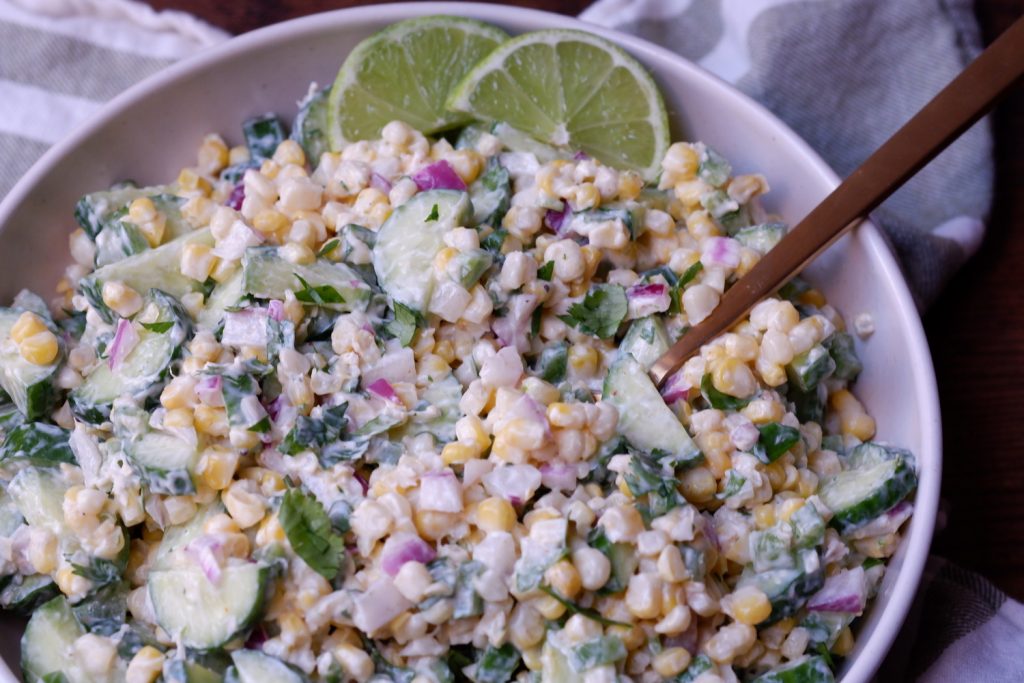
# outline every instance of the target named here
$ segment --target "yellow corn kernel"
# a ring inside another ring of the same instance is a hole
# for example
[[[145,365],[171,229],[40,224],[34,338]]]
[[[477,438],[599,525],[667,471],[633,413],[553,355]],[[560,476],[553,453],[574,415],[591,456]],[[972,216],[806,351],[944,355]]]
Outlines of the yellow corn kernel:
[[[531,604],[546,620],[552,621],[558,619],[566,612],[566,606],[550,595],[543,595],[545,596],[533,600]]]
[[[22,340],[18,347],[20,355],[27,361],[35,365],[47,365],[53,362],[60,350],[56,336],[48,330],[44,330]]]
[[[262,467],[247,467],[239,473],[240,478],[254,481],[259,486],[261,491],[265,496],[270,497],[285,490],[286,486],[282,475],[272,470]]]
[[[581,253],[584,259],[585,267],[584,278],[588,279],[593,277],[602,259],[602,254],[600,250],[594,247],[588,245],[581,248]]]
[[[141,648],[129,662],[125,676],[126,683],[153,683],[161,674],[166,656],[153,646],[147,645]]]
[[[282,165],[292,164],[300,166],[304,166],[306,162],[305,154],[302,147],[294,140],[285,140],[278,145],[273,155],[273,160],[278,164]]]
[[[219,539],[223,551],[227,557],[242,558],[247,558],[251,550],[251,546],[248,536],[244,533],[237,532],[221,534]]]
[[[291,263],[299,265],[307,265],[313,263],[316,259],[315,253],[309,247],[304,244],[294,242],[290,242],[281,247],[279,252],[284,259]]]
[[[540,672],[543,668],[543,651],[541,647],[534,647],[521,650],[522,661],[529,671],[534,672]]]
[[[753,513],[755,523],[758,529],[766,529],[774,525],[776,521],[776,516],[774,507],[770,504],[765,503],[754,508]]]
[[[780,506],[779,511],[779,518],[784,521],[789,521],[794,513],[805,505],[805,500],[801,498],[795,497],[784,500]]]
[[[851,435],[863,441],[868,440],[874,436],[876,426],[874,419],[867,414],[859,400],[848,390],[843,389],[833,393],[829,398],[829,405],[839,414],[842,434]]]
[[[11,329],[10,333],[10,337],[15,343],[19,343],[34,335],[47,330],[47,328],[42,320],[37,314],[27,311],[21,314]]]
[[[76,599],[84,596],[91,586],[91,582],[83,577],[75,574],[72,566],[68,565],[58,569],[54,576],[54,580],[58,587],[64,595],[72,599]]]
[[[456,359],[456,355],[454,346],[450,340],[445,339],[437,342],[432,352],[441,358],[450,365]]]
[[[452,258],[458,255],[459,251],[453,247],[447,247],[438,252],[434,259],[433,264],[436,273],[445,273],[448,265]]]
[[[639,195],[643,187],[643,181],[639,174],[633,171],[627,171],[619,174],[619,178],[618,195],[620,200],[629,200],[636,199]]]
[[[490,453],[490,456],[499,461],[516,463],[525,461],[526,454],[523,449],[512,446],[504,436],[500,434],[495,437]]]
[[[265,518],[261,524],[255,538],[256,545],[263,546],[276,542],[283,542],[286,536],[276,514]]]
[[[134,289],[120,281],[112,280],[103,284],[101,295],[104,304],[123,317],[129,317],[139,311],[143,305],[142,297]]]
[[[429,510],[416,510],[413,520],[416,528],[420,535],[426,539],[436,541],[443,537],[454,528],[458,521],[458,514]]]
[[[824,307],[827,303],[825,296],[818,290],[814,288],[810,288],[800,294],[797,298],[799,303],[820,308]]]
[[[717,484],[714,473],[706,466],[697,466],[684,471],[680,477],[680,489],[686,499],[690,502],[696,504],[709,501],[717,491]]]
[[[756,424],[762,424],[781,421],[784,415],[784,408],[780,402],[767,399],[755,399],[740,411],[742,414]]]
[[[478,177],[484,166],[484,161],[482,155],[474,149],[462,149],[454,152],[449,160],[453,168],[460,177],[467,185],[473,182]]]
[[[479,457],[482,451],[474,443],[473,445],[462,442],[455,441],[447,443],[442,450],[441,457],[446,465],[459,464],[463,464],[468,461]]]
[[[271,159],[264,159],[259,168],[259,173],[266,178],[272,180],[277,178],[281,170],[281,166]]]
[[[188,243],[183,248],[179,266],[180,272],[188,277],[204,283],[210,275],[219,260],[213,253],[209,246],[198,243]]]
[[[647,642],[647,636],[644,630],[638,626],[629,627],[617,626],[613,626],[606,629],[606,634],[616,636],[620,638],[628,651],[637,650]],[[623,616],[618,614],[611,618],[618,620],[622,620]],[[628,617],[628,611],[626,616]]]
[[[707,211],[699,210],[688,214],[686,218],[686,226],[689,233],[694,239],[699,241],[709,237],[720,236],[720,231],[718,227],[711,218]]]
[[[235,451],[216,446],[212,446],[203,453],[197,467],[197,472],[205,484],[215,491],[225,490],[231,483],[239,461],[239,454]]]
[[[205,136],[197,152],[197,167],[207,174],[213,174],[218,172],[228,165],[229,159],[229,151],[227,146],[223,139],[216,133]]]
[[[523,418],[514,418],[506,423],[501,431],[501,436],[511,447],[527,450],[538,448],[542,446],[545,437],[543,424]]]
[[[240,533],[240,528],[233,518],[225,513],[218,513],[205,521],[203,525],[203,532],[207,534],[235,534]]]
[[[573,564],[568,560],[562,560],[549,567],[545,573],[545,578],[550,586],[554,590],[567,599],[573,599],[579,592],[582,586],[580,574]]]
[[[746,248],[742,248],[740,252],[740,261],[735,271],[735,277],[742,277],[748,273],[759,261],[761,257],[760,253],[752,249]]]
[[[727,357],[714,364],[712,372],[712,381],[716,389],[731,396],[742,398],[750,396],[757,388],[757,383],[752,372],[747,364],[734,357]]]
[[[802,496],[806,498],[816,493],[819,481],[819,477],[815,472],[808,469],[801,469],[798,474],[799,478],[797,486],[797,492]]]
[[[661,164],[666,173],[671,175],[671,181],[676,182],[690,180],[696,177],[699,164],[699,156],[690,143],[678,142],[671,145],[666,152]]]
[[[147,197],[142,197],[134,200],[129,204],[128,211],[128,220],[137,225],[153,221],[157,218],[158,212],[151,198]]]
[[[831,650],[835,654],[839,656],[846,656],[853,650],[854,640],[851,629],[847,626],[841,632]]]
[[[215,281],[219,283],[224,283],[232,277],[238,269],[239,265],[237,261],[233,261],[218,259],[209,276]]]
[[[203,195],[208,196],[212,190],[212,186],[208,180],[198,174],[192,168],[183,168],[180,172],[177,181],[180,190],[187,192],[198,192]]]
[[[632,491],[629,487],[625,479],[621,475],[616,478],[616,485],[619,491],[631,499],[636,498]]]
[[[195,407],[194,418],[194,425],[197,430],[210,436],[223,437],[229,435],[229,426],[226,413],[223,408],[216,408],[204,405],[199,405]]]
[[[193,426],[194,419],[192,411],[187,408],[177,408],[166,411],[163,422],[164,426],[170,428],[188,428]]]
[[[483,500],[476,506],[476,525],[486,531],[501,531],[510,532],[514,527],[517,520],[516,513],[510,502],[500,497],[491,497]]]
[[[268,209],[258,212],[252,220],[252,227],[257,231],[264,234],[280,234],[287,230],[290,224],[288,218],[281,212],[272,209]]]
[[[689,666],[691,659],[690,653],[684,647],[671,647],[664,650],[655,657],[652,665],[655,672],[664,678],[667,679],[677,676]]]
[[[28,546],[28,557],[36,572],[42,574],[49,574],[57,568],[57,562],[58,540],[55,534],[46,530],[35,530],[31,537]]]
[[[784,489],[786,478],[785,463],[780,460],[778,460],[764,467],[764,471],[772,486],[773,490],[778,491]]]
[[[432,353],[427,355],[420,361],[418,371],[420,375],[428,378],[441,378],[446,376],[450,373],[451,368],[448,362],[440,356]]]
[[[589,182],[585,182],[573,188],[566,194],[568,199],[573,200],[573,206],[578,207],[577,211],[593,208],[600,204],[600,194],[595,185]]]
[[[569,351],[568,358],[570,366],[580,375],[585,376],[592,376],[597,370],[599,362],[599,354],[593,347],[582,344],[574,344]]]
[[[169,410],[192,407],[195,401],[195,381],[185,377],[178,377],[171,381],[162,391],[160,397],[160,402],[163,407]]]
[[[731,606],[732,617],[738,622],[749,625],[759,624],[770,616],[772,609],[771,604],[764,592],[751,586],[741,589],[735,594]]]

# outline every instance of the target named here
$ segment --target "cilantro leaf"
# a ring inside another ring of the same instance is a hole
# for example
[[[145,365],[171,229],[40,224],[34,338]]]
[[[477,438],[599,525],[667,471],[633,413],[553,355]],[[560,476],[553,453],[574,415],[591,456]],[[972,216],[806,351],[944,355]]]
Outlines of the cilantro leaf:
[[[439,205],[435,203],[432,207],[430,214],[426,217],[425,221],[429,222],[439,220]]]
[[[307,450],[316,450],[340,439],[347,426],[345,415],[347,408],[347,402],[336,406],[323,409],[319,419],[300,415],[296,419],[295,425],[286,436],[279,448],[282,453],[289,455],[294,455]]]
[[[538,279],[545,281],[550,281],[552,277],[555,263],[552,261],[546,261],[538,270]]]
[[[724,500],[741,492],[747,480],[746,477],[739,474],[734,470],[731,469],[727,471],[727,479],[723,491],[715,495],[718,500]]]
[[[295,276],[305,288],[295,293],[296,299],[306,304],[315,305],[338,304],[346,302],[344,298],[334,287],[327,285],[313,286],[296,273]]]
[[[316,253],[317,258],[326,256],[336,249],[341,243],[340,239],[336,238],[332,238],[323,244]]]
[[[477,666],[475,678],[477,683],[507,683],[512,680],[514,674],[519,665],[521,658],[519,651],[509,642],[498,648],[489,645],[482,655]]]
[[[272,428],[271,422],[269,416],[266,416],[248,428],[248,431],[264,434],[270,432]]]
[[[144,329],[160,334],[166,333],[168,331],[174,326],[174,322],[170,321],[163,321],[165,322],[141,323],[141,324]]]
[[[294,551],[304,561],[315,571],[329,580],[333,579],[340,570],[345,549],[343,537],[334,530],[329,518],[320,503],[314,498],[297,489],[291,489],[285,493],[278,512],[279,521]]]
[[[507,230],[498,228],[485,237],[480,243],[481,247],[494,255],[499,256],[501,255],[504,242],[508,234]]]
[[[693,264],[678,278],[674,284],[670,284],[669,294],[671,302],[669,310],[669,314],[674,315],[682,311],[681,299],[682,293],[686,285],[693,281],[703,269],[703,264],[699,261]]]
[[[757,426],[760,434],[758,441],[751,452],[760,460],[765,463],[772,463],[796,444],[800,439],[800,433],[798,429],[775,422]]]
[[[574,304],[569,308],[568,315],[562,316],[561,320],[587,334],[605,339],[613,337],[627,314],[628,306],[624,288],[618,285],[608,284],[600,284],[591,288],[581,303]]]
[[[407,347],[412,343],[419,321],[419,316],[414,310],[396,301],[394,304],[394,319],[386,323],[384,327],[390,333],[399,340],[403,347]]]

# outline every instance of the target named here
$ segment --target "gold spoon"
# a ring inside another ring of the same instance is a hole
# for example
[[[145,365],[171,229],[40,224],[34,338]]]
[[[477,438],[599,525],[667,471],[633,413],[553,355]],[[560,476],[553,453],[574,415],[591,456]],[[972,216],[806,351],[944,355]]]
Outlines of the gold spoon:
[[[1020,18],[962,72],[876,151],[798,224],[746,274],[729,289],[711,314],[684,334],[651,368],[652,377],[658,386],[705,344],[729,329],[759,301],[775,292],[846,231],[854,226],[986,113],[994,104],[1024,73],[1024,18]]]

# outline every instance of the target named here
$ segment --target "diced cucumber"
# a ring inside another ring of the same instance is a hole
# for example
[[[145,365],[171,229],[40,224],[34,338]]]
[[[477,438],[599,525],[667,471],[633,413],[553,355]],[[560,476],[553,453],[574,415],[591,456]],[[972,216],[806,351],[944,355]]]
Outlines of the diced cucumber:
[[[815,389],[820,382],[832,375],[837,365],[825,347],[818,344],[807,351],[798,355],[786,367],[787,375],[790,382],[802,392],[808,393]]]
[[[391,432],[391,438],[398,438],[425,433],[431,433],[439,443],[444,444],[456,440],[455,424],[462,414],[458,405],[462,395],[462,387],[459,381],[450,373],[442,379],[433,378],[422,391],[420,404],[416,405],[417,411],[413,413],[410,420],[402,427]]]
[[[692,660],[688,667],[674,679],[674,683],[692,683],[698,679],[701,675],[713,669],[715,665],[709,657],[704,654],[700,654]]]
[[[30,420],[36,420],[48,415],[56,400],[57,392],[53,382],[61,360],[61,353],[51,364],[42,366],[31,363],[21,357],[17,344],[13,343],[10,338],[11,330],[22,313],[20,310],[5,308],[0,310],[0,385],[24,416]]]
[[[820,385],[808,392],[801,391],[794,385],[789,385],[786,392],[786,397],[793,405],[793,410],[798,419],[803,423],[814,422],[821,424],[824,422],[825,408],[827,393],[825,385]]]
[[[772,605],[772,611],[764,626],[795,614],[805,604],[808,597],[820,589],[824,583],[824,568],[816,551],[812,549],[796,551],[794,558],[794,566],[787,568],[780,568],[754,573],[748,569],[740,579],[738,586],[754,585],[767,595]]]
[[[913,462],[900,452],[893,451],[894,458],[878,460],[873,456],[867,455],[867,450],[855,460],[851,454],[850,468],[825,479],[819,490],[820,499],[834,513],[830,523],[843,535],[866,524],[894,507],[910,494],[917,485],[917,478]]]
[[[25,576],[15,576],[0,592],[0,608],[20,614],[31,614],[39,605],[48,601],[60,593],[57,586],[49,575],[40,574]]]
[[[513,675],[518,668],[522,659],[521,654],[512,643],[506,643],[500,647],[488,646],[480,656],[475,672],[474,679],[476,683],[507,683],[513,680]]]
[[[52,469],[25,468],[21,470],[11,481],[7,489],[14,503],[28,524],[50,530],[59,538],[66,536],[71,537],[75,536],[67,528],[63,512],[64,493],[68,487],[61,475]]]
[[[321,259],[306,265],[294,264],[281,257],[278,247],[252,247],[247,249],[242,261],[243,283],[242,288],[245,293],[257,298],[283,300],[289,290],[298,295],[308,287],[320,291],[331,289],[341,298],[341,302],[317,304],[325,308],[345,312],[365,310],[372,294],[370,287],[350,268],[344,264]]]
[[[559,384],[566,378],[568,359],[568,344],[564,342],[558,342],[545,347],[538,357],[535,366],[534,371],[539,378],[552,384]]]
[[[810,637],[810,648],[825,645],[829,650],[835,644],[844,628],[850,624],[857,615],[847,612],[810,612],[802,620],[799,625],[808,630]]]
[[[197,319],[197,326],[205,330],[214,330],[221,324],[228,309],[236,307],[245,294],[243,284],[243,270],[237,270],[229,279],[215,287],[207,298],[202,309],[199,313]]]
[[[458,568],[453,597],[453,609],[452,618],[459,619],[480,616],[483,612],[483,600],[474,587],[474,579],[485,569],[481,563],[474,561],[461,564]]]
[[[605,535],[602,527],[595,527],[588,537],[588,545],[598,550],[608,558],[611,564],[611,571],[608,581],[599,591],[603,594],[615,594],[626,590],[630,579],[639,563],[639,559],[630,544],[622,542],[611,542]]]
[[[822,656],[804,656],[772,669],[756,678],[753,683],[834,683],[835,679],[833,673]]]
[[[568,159],[573,156],[573,152],[566,148],[558,148],[544,143],[504,122],[497,122],[492,126],[491,133],[497,137],[505,148],[513,152],[524,152],[533,154],[541,165],[557,159]]]
[[[244,137],[252,159],[262,160],[271,158],[279,145],[287,136],[283,124],[277,115],[272,113],[266,113],[261,115],[252,117],[245,120],[242,126]]]
[[[835,363],[834,377],[853,382],[862,370],[863,366],[856,352],[854,340],[851,334],[843,332],[836,332],[827,339],[824,344]]]
[[[24,522],[24,518],[20,512],[14,500],[8,492],[5,486],[0,488],[0,538],[9,538]]]
[[[671,345],[665,326],[660,317],[656,316],[649,316],[632,322],[619,347],[619,355],[631,354],[645,371],[649,370],[660,357],[666,353]]]
[[[101,232],[111,217],[117,212],[126,208],[133,200],[143,197],[172,193],[174,189],[170,186],[138,187],[131,183],[122,183],[108,190],[90,193],[82,197],[76,205],[74,213],[76,220],[89,237],[93,239]]]
[[[193,540],[202,534],[205,523],[214,516],[225,511],[223,506],[218,502],[200,509],[193,518],[183,525],[174,526],[166,529],[160,543],[154,555],[153,564],[153,569],[169,569],[191,561],[183,557],[181,551]]]
[[[193,227],[182,215],[181,209],[186,202],[185,198],[173,194],[163,193],[151,197],[155,207],[166,219],[165,227],[162,242],[166,243],[190,233],[194,231]]]
[[[472,219],[472,226],[487,225],[493,227],[500,227],[503,218],[510,206],[512,189],[509,172],[501,164],[497,157],[490,157],[484,172],[469,188],[470,198],[473,210]]]
[[[62,673],[67,683],[99,683],[106,680],[113,680],[113,677],[96,678],[84,669],[84,664],[76,655],[72,646],[77,639],[85,634],[85,630],[75,618],[65,598],[61,596],[51,600],[34,612],[26,627],[21,643],[22,659],[21,664],[26,683],[44,683],[46,676]]]
[[[765,223],[740,229],[734,236],[742,245],[764,254],[776,246],[786,234],[787,226],[782,223]]]
[[[213,246],[213,239],[209,229],[203,229],[188,234],[166,243],[155,249],[151,249],[99,269],[81,281],[80,288],[93,307],[109,322],[113,322],[115,317],[102,301],[102,286],[108,281],[120,281],[142,294],[152,289],[158,289],[178,299],[188,293],[201,290],[203,284],[182,274],[180,270],[181,257],[185,245],[193,243]]]
[[[541,683],[580,683],[584,680],[582,676],[574,671],[570,665],[566,656],[561,649],[553,644],[550,638],[546,638],[543,646],[541,660],[542,665],[541,674]]]
[[[121,216],[115,215],[106,224],[95,237],[96,248],[95,267],[103,267],[130,257],[150,249],[150,244],[136,225],[124,220]]]
[[[16,461],[36,466],[54,466],[60,463],[76,463],[75,457],[69,445],[69,432],[55,425],[43,423],[25,423],[9,431],[0,450],[0,463]]]
[[[915,459],[913,454],[908,450],[870,441],[858,444],[850,451],[846,459],[847,469],[857,469],[874,466],[880,463],[901,458],[913,465]]]
[[[444,237],[451,229],[468,224],[470,207],[469,196],[464,192],[449,190],[429,190],[416,195],[404,204],[396,208],[378,232],[373,252],[373,264],[380,285],[392,299],[420,313],[426,313],[436,282],[433,263],[436,256],[445,246]]]
[[[621,221],[632,239],[637,239],[643,231],[645,209],[639,204],[635,202],[630,202],[625,204],[617,203],[606,204],[599,208],[573,213],[572,222],[591,223],[603,223],[616,220]]]
[[[567,658],[571,668],[578,673],[582,673],[590,669],[625,659],[627,655],[627,651],[622,639],[614,635],[608,635],[595,638],[573,646],[568,651]]]
[[[660,459],[670,459],[674,468],[694,465],[704,457],[675,415],[665,403],[645,369],[630,355],[617,359],[610,368],[604,383],[602,399],[616,407],[619,413],[618,432],[636,448],[654,454]]]
[[[304,683],[308,680],[301,672],[282,661],[276,658],[254,650],[236,650],[230,654],[234,665],[228,671],[225,677],[225,683]]]
[[[164,664],[162,675],[164,683],[222,683],[224,676],[196,662],[184,659],[167,659]]]
[[[467,290],[472,288],[493,263],[493,256],[487,251],[482,249],[470,250],[472,251],[461,252],[449,261],[447,268],[449,276]]]
[[[139,327],[137,331],[139,341],[123,360],[116,370],[112,370],[108,363],[100,363],[69,396],[70,409],[79,419],[92,424],[99,424],[109,417],[111,405],[116,398],[128,396],[140,401],[153,397],[160,392],[168,375],[171,363],[180,355],[181,348],[191,332],[191,325],[177,301],[165,293],[158,290],[151,290],[148,297],[150,304],[156,305],[159,311],[158,322],[173,323],[167,330],[159,331]]]
[[[188,647],[205,651],[220,647],[249,629],[262,613],[270,570],[264,565],[237,559],[224,567],[218,581],[213,584],[198,566],[185,564],[176,568],[154,570],[149,573],[148,590],[157,622],[169,635]]]
[[[300,108],[292,126],[291,137],[301,145],[305,153],[307,162],[311,167],[316,168],[323,153],[331,151],[327,135],[328,126],[327,117],[327,104],[330,88],[325,88],[311,93],[300,103]]]
[[[790,521],[794,546],[798,548],[811,548],[821,544],[824,540],[825,524],[815,505],[803,505],[791,516]]]
[[[149,432],[136,441],[126,444],[125,449],[131,461],[147,484],[150,492],[171,495],[188,495],[195,492],[192,475],[199,459],[199,454],[195,446],[173,435],[159,432]]]

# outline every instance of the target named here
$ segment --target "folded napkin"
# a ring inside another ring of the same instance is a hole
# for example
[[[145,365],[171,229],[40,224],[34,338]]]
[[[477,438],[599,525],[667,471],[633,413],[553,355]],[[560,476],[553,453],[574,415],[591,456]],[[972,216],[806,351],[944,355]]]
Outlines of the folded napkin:
[[[947,82],[979,51],[981,41],[967,0],[600,0],[581,15],[584,20],[634,33],[669,47],[732,83],[765,104],[815,147],[840,175],[847,174]],[[0,198],[45,149],[126,87],[182,57],[225,39],[228,35],[180,12],[154,12],[147,6],[127,0],[0,0],[0,159]],[[893,652],[877,676],[881,680],[1024,682],[1024,607],[975,574],[932,557],[912,612]],[[987,123],[977,125],[878,210],[875,216],[894,245],[920,304],[930,303],[948,277],[980,245],[993,188],[992,138]]]

